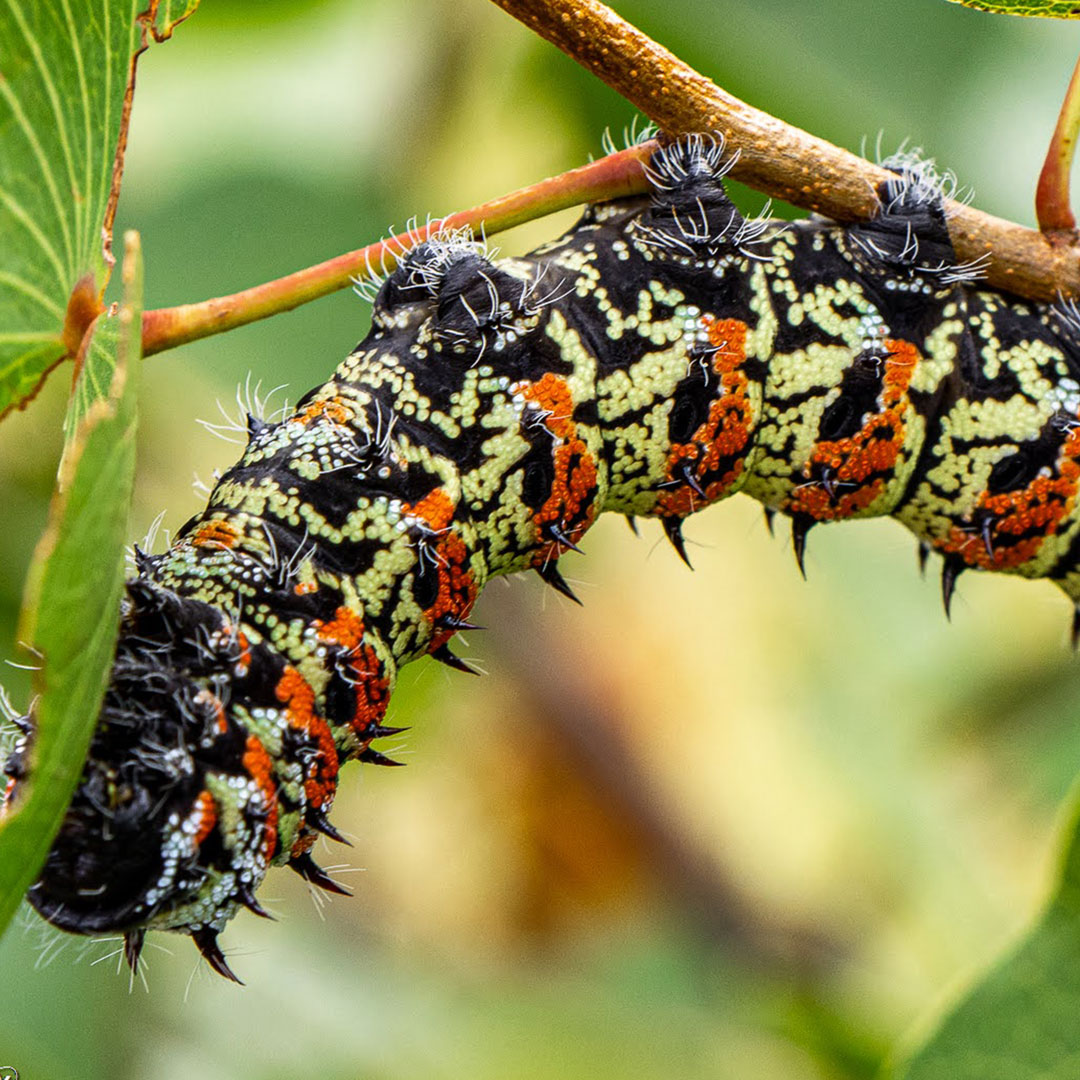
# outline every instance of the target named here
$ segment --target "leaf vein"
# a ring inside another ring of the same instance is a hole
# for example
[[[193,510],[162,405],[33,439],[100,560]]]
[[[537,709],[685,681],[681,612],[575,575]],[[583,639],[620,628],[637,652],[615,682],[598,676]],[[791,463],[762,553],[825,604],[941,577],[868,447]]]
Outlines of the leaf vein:
[[[5,271],[0,271],[0,284],[5,285],[33,300],[62,323],[65,315],[63,308],[52,298],[42,292],[21,276]]]
[[[61,105],[60,98],[42,50],[41,44],[32,32],[22,11],[15,0],[8,0],[10,8],[27,44],[36,66],[45,89],[56,124],[56,134],[63,153],[73,198],[78,190],[73,150],[67,129],[66,118]],[[72,256],[71,241],[67,239],[69,260]],[[66,233],[67,217],[65,213],[61,218]]]
[[[95,204],[91,196],[93,180],[94,143],[92,129],[92,110],[81,43],[69,0],[62,0],[63,8],[79,83],[83,107],[85,148],[84,161],[85,166],[84,187],[85,191],[83,233],[88,244],[93,241],[90,215]],[[108,109],[111,86],[109,79],[109,61],[106,36],[106,55],[104,64],[106,83],[104,102],[106,110],[104,129],[108,133]],[[89,260],[89,250],[80,253]]]
[[[66,293],[71,286],[61,259],[48,238],[34,220],[9,191],[0,186],[0,202],[36,241],[52,265],[57,277],[61,292]]]
[[[74,264],[71,234],[64,205],[50,164],[35,130],[25,113],[20,102],[5,79],[0,84],[0,93],[7,102],[18,125],[22,130],[36,158],[42,177],[49,192],[61,233],[63,242],[70,265]]]

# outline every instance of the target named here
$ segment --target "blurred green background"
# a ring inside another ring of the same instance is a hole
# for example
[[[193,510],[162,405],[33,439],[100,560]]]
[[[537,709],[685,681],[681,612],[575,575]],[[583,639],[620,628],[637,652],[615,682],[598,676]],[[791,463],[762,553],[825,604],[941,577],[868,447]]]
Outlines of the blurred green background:
[[[0,1063],[19,1067],[24,1080],[224,1078],[715,1078],[811,1080],[871,1077],[885,1049],[954,994],[1030,920],[1048,881],[1055,812],[1080,764],[1080,664],[1068,649],[1069,604],[1047,584],[965,575],[947,625],[935,580],[919,580],[911,538],[890,521],[814,531],[802,583],[782,526],[770,541],[756,505],[739,497],[690,521],[691,575],[647,522],[636,541],[620,520],[602,521],[564,567],[586,605],[579,611],[529,579],[491,586],[464,651],[490,673],[476,681],[424,661],[404,670],[390,713],[405,770],[349,769],[334,814],[355,847],[323,851],[320,863],[351,863],[354,900],[314,898],[293,874],[273,872],[262,893],[280,922],[238,916],[222,941],[245,990],[212,976],[185,939],[153,934],[147,950],[149,993],[118,965],[115,942],[84,942],[54,933],[30,914],[0,942]],[[484,0],[343,0],[339,2],[204,0],[201,11],[141,67],[118,227],[142,231],[150,308],[236,290],[372,241],[409,217],[458,209],[581,163],[633,117],[627,104]],[[738,96],[844,146],[918,144],[974,187],[980,208],[1029,223],[1035,175],[1080,43],[1080,27],[978,15],[942,1],[620,0],[618,10]],[[190,485],[236,455],[194,422],[215,417],[248,374],[295,397],[325,376],[366,330],[368,305],[345,293],[284,316],[147,361],[133,539],[165,508],[165,529],[178,527],[200,504]],[[43,520],[57,459],[66,375],[56,375],[36,406],[0,427],[0,630],[9,656],[24,573]],[[499,238],[503,251],[520,252],[563,229],[573,214]],[[26,680],[15,668],[3,680],[23,702]],[[761,197],[740,189],[744,209],[759,209]]]

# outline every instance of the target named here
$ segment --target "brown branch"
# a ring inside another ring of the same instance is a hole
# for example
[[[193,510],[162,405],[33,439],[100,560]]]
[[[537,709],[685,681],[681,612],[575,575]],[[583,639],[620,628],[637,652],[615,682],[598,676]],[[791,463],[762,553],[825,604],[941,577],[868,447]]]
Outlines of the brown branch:
[[[889,174],[880,167],[748,105],[723,90],[596,0],[493,0],[500,7],[570,56],[642,111],[669,136],[694,131],[720,132],[741,155],[730,175],[767,194],[841,221],[866,220],[876,209],[875,189]],[[1043,234],[951,201],[949,228],[958,256],[964,263],[992,253],[986,277],[988,284],[1031,299],[1046,301],[1061,295],[1080,295],[1080,251],[1052,245]]]

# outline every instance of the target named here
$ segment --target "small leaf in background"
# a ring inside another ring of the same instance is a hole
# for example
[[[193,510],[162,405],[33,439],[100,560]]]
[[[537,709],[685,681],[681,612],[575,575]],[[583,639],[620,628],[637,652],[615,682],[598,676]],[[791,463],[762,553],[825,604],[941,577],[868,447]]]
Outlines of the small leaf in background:
[[[1080,18],[1080,4],[1072,0],[949,0],[970,8],[991,13],[1033,17],[1073,19]]]
[[[126,234],[123,272],[124,298],[118,311],[100,316],[93,329],[94,347],[109,358],[114,371],[108,396],[92,404],[66,448],[47,528],[39,544],[29,576],[20,637],[34,646],[43,666],[35,675],[36,704],[33,710],[37,728],[32,757],[32,776],[12,815],[0,824],[0,932],[7,924],[37,874],[79,778],[104,693],[114,648],[123,578],[123,553],[134,473],[137,380],[141,354],[142,265],[138,233]]]
[[[162,40],[194,9],[198,0],[147,4],[147,0],[85,0],[79,3],[42,3],[37,0],[3,0],[0,6],[0,415],[32,398],[51,368],[77,351],[85,329],[98,310],[111,267],[110,241],[137,54],[142,51],[144,32]]]
[[[1080,1075],[1080,784],[1070,797],[1063,858],[1056,890],[1040,919],[1021,941],[984,976],[959,1005],[947,1014],[924,1044],[888,1075],[896,1080],[1064,1080]]]

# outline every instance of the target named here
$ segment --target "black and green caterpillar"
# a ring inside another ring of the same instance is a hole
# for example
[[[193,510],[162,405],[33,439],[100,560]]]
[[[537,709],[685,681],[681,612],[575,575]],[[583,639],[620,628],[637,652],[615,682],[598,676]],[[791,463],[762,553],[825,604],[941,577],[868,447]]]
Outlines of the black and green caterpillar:
[[[371,331],[330,378],[278,423],[249,418],[247,448],[164,555],[137,554],[137,574],[128,582],[113,673],[83,777],[30,901],[48,921],[78,933],[121,932],[134,969],[148,928],[188,932],[215,971],[232,978],[216,937],[241,906],[263,914],[255,894],[270,866],[286,864],[316,885],[341,891],[309,855],[318,834],[339,837],[329,819],[341,764],[350,759],[391,765],[375,747],[399,666],[425,655],[464,669],[449,647],[490,576],[530,569],[570,596],[556,563],[604,511],[657,518],[683,558],[682,523],[692,512],[741,490],[790,518],[799,563],[809,528],[821,521],[892,514],[942,557],[946,608],[959,572],[972,567],[1049,578],[1080,602],[1080,318],[1070,306],[1039,306],[973,285],[978,268],[958,264],[947,233],[942,187],[927,164],[896,160],[874,221],[850,227],[814,218],[792,224],[744,219],[725,195],[723,142],[693,135],[657,150],[647,168],[652,195],[591,206],[570,232],[524,257],[495,260],[467,234],[443,234],[412,249],[377,292]],[[5,810],[19,802],[33,724],[23,719],[21,737],[6,763]]]

